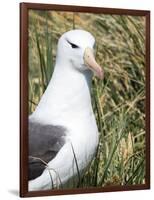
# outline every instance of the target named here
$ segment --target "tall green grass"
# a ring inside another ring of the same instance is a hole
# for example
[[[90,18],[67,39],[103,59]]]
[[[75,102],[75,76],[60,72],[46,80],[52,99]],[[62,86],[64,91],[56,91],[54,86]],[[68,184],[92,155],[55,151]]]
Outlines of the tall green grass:
[[[79,182],[78,187],[106,186],[113,185],[122,185],[143,184],[145,181],[145,17],[111,15],[80,13],[45,11],[36,11],[29,11],[29,113],[33,112],[47,86],[53,71],[56,53],[56,47],[58,39],[61,34],[71,29],[78,28],[84,29],[90,32],[95,36],[97,45],[96,47],[97,51],[96,56],[97,61],[103,66],[105,73],[105,77],[103,82],[94,77],[92,83],[92,100],[93,108],[97,122],[98,128],[100,133],[99,138],[99,143],[96,154],[91,164],[83,176],[79,178]],[[77,167],[77,159],[76,164]]]

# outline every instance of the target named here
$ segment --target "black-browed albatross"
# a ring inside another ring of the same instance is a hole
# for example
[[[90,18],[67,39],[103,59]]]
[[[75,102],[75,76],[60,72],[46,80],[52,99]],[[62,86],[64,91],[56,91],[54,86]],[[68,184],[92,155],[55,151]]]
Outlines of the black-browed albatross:
[[[29,178],[29,191],[42,190],[46,190],[54,188],[65,187],[71,187],[75,176],[76,178],[76,184],[78,183],[79,173],[82,174],[89,164],[94,156],[98,143],[98,131],[91,103],[90,90],[92,77],[93,73],[101,79],[103,78],[103,69],[96,63],[94,56],[94,49],[95,39],[89,32],[82,30],[72,30],[63,34],[60,38],[58,42],[56,61],[53,74],[48,86],[39,103],[35,110],[29,118],[29,172],[28,170]]]

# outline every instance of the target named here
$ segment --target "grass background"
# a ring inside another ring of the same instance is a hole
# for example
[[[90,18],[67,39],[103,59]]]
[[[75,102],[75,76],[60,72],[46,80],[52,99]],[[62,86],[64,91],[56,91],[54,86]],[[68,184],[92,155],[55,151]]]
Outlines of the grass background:
[[[99,144],[96,155],[87,171],[78,185],[78,187],[103,186],[114,185],[122,185],[141,184],[145,183],[145,17],[110,15],[81,13],[44,11],[30,10],[29,13],[29,113],[33,112],[47,86],[52,74],[56,55],[56,47],[58,39],[63,33],[71,29],[78,28],[86,30],[90,32],[95,36],[97,45],[96,46],[97,51],[96,55],[96,59],[101,66],[103,66],[105,73],[104,81],[100,81],[94,77],[92,91],[92,100],[93,108],[97,122],[98,128],[100,133]]]

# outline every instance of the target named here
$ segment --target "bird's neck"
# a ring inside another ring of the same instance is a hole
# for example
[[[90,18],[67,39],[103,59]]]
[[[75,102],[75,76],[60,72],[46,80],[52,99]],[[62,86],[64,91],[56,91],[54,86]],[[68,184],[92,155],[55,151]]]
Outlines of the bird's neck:
[[[91,115],[92,111],[90,92],[91,82],[91,72],[89,71],[85,71],[84,73],[76,71],[69,63],[57,63],[50,82],[46,90],[41,99],[39,104],[33,114],[32,117],[42,120],[48,121],[49,123],[53,123],[57,124],[66,120],[71,120],[72,117],[77,118],[81,117],[85,115]]]

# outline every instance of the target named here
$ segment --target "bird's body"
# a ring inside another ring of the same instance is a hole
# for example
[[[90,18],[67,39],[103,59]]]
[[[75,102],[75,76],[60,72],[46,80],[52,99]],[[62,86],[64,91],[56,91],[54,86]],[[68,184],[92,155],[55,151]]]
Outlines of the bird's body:
[[[92,73],[85,65],[82,60],[84,51],[87,46],[93,49],[94,41],[93,36],[88,32],[79,30],[75,30],[64,34],[59,40],[57,54],[56,62],[53,74],[48,86],[33,114],[29,118],[29,137],[31,141],[29,139],[29,154],[30,158],[29,167],[29,190],[44,190],[62,186],[65,187],[72,187],[74,183],[77,184],[82,173],[87,168],[95,153],[98,143],[98,131],[93,111],[92,109],[90,92]],[[71,43],[78,45],[77,48],[80,48],[81,53],[74,50],[80,50],[78,49],[71,49],[70,44]],[[48,167],[44,168],[41,164],[42,160],[46,162]],[[75,53],[75,59],[71,58]],[[81,35],[80,40],[76,37]],[[68,57],[66,51],[68,48]],[[34,148],[32,145],[36,143]],[[41,151],[41,145],[45,145],[43,146]],[[39,162],[37,158],[40,158]],[[38,170],[36,173],[36,167]]]

